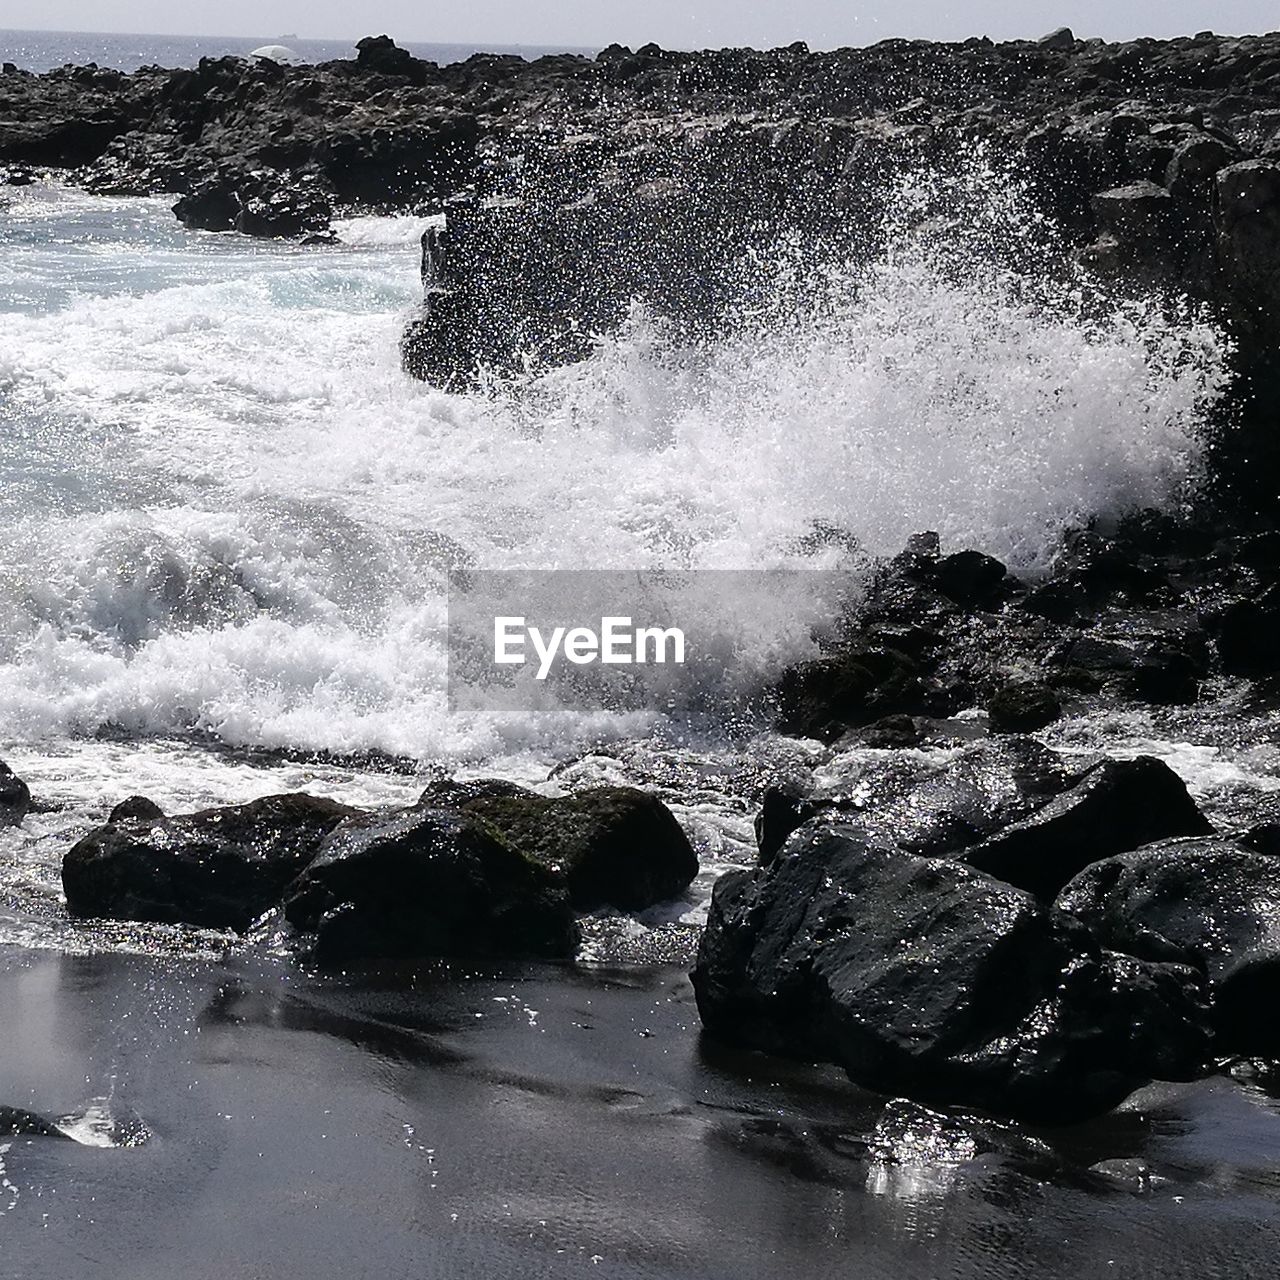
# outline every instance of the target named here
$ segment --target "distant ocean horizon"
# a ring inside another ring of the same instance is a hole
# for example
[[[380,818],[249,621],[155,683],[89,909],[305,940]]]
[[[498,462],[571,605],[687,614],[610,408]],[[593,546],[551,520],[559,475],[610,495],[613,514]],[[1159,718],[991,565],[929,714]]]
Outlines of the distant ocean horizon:
[[[0,29],[0,62],[10,62],[22,69],[41,72],[65,65],[84,65],[91,63],[128,72],[150,65],[172,68],[195,66],[202,57],[242,56],[265,44],[285,44],[308,63],[355,57],[357,39],[322,40],[301,38],[293,34],[277,33],[253,37],[223,36],[190,36],[19,30]],[[548,54],[569,52],[593,55],[596,48],[507,44],[424,43],[400,40],[393,31],[385,33],[416,56],[438,63],[462,61],[478,52],[509,53],[532,59]],[[364,34],[384,34],[375,30]]]

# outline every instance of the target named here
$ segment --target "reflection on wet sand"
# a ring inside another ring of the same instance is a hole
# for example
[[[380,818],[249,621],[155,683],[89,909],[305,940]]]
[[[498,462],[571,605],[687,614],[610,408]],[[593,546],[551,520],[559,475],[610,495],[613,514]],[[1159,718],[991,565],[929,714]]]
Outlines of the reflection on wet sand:
[[[770,1280],[779,1275],[910,1277],[1095,1276],[1121,1255],[1131,1276],[1158,1278],[1263,1272],[1278,1242],[1280,1186],[1270,1167],[1280,1118],[1259,1080],[1155,1088],[1091,1125],[1052,1131],[870,1095],[832,1071],[724,1049],[700,1037],[687,981],[678,969],[482,969],[442,965],[382,975],[314,977],[282,962],[241,959],[218,964],[134,956],[13,951],[4,956],[0,1020],[24,1031],[0,1044],[8,1105],[50,1118],[77,1143],[18,1133],[4,1139],[5,1231],[24,1280],[78,1276],[142,1278],[391,1274],[561,1277],[594,1265],[610,1276],[680,1280]]]

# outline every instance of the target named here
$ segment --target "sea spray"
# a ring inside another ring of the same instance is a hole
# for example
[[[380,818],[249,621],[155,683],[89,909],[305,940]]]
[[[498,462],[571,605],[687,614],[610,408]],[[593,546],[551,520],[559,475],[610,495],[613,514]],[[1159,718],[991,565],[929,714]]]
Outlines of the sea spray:
[[[1198,431],[1223,382],[1223,341],[1211,325],[1178,300],[1119,301],[1075,271],[1059,239],[1017,186],[981,160],[946,177],[912,175],[887,199],[881,251],[868,263],[815,258],[798,245],[761,267],[760,290],[721,338],[690,344],[640,309],[584,363],[466,397],[450,396],[409,381],[397,368],[396,335],[417,294],[416,255],[393,222],[349,226],[347,248],[310,250],[179,231],[156,202],[134,201],[126,229],[91,241],[108,276],[127,271],[130,287],[18,308],[0,318],[4,411],[14,428],[3,466],[22,501],[2,511],[8,558],[0,584],[6,639],[0,669],[0,721],[8,735],[34,740],[114,726],[131,734],[210,733],[229,743],[389,752],[477,761],[528,748],[565,753],[581,740],[649,728],[653,717],[592,715],[551,726],[534,718],[452,717],[446,711],[445,576],[451,568],[856,568],[924,527],[939,530],[947,547],[977,546],[1023,569],[1044,565],[1063,529],[1092,515],[1178,502],[1198,474]],[[20,201],[6,233],[45,280],[82,251],[49,234],[48,194],[25,225]],[[67,197],[81,226],[83,197]]]

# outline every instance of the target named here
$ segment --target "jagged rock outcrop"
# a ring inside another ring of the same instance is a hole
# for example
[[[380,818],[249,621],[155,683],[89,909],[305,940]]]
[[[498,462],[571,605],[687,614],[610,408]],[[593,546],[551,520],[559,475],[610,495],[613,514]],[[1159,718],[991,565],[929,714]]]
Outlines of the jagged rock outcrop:
[[[1008,883],[1050,899],[1074,876],[1093,862],[1161,839],[1208,834],[1212,829],[1195,804],[1181,779],[1163,762],[1147,755],[1128,761],[1106,760],[1089,769],[1072,788],[1053,798],[1037,812],[964,851],[962,860]]]
[[[1065,236],[1060,259],[1012,263],[1036,271],[1068,269],[1073,253],[1124,288],[1170,287],[1215,308],[1237,335],[1239,379],[1213,459],[1224,485],[1259,501],[1276,489],[1280,448],[1268,427],[1280,402],[1276,317],[1280,312],[1280,35],[1101,42],[1064,34],[1034,42],[936,44],[891,40],[865,49],[679,52],[611,46],[594,58],[481,56],[443,67],[413,57],[382,35],[361,40],[354,59],[302,67],[224,57],[176,72],[147,67],[131,75],[90,67],[0,76],[0,166],[60,166],[95,191],[175,191],[189,225],[295,237],[322,234],[332,209],[381,207],[446,215],[424,249],[425,306],[403,336],[404,365],[415,375],[449,388],[580,358],[640,300],[692,338],[731,322],[789,236],[811,256],[873,254],[897,174],[951,170],[976,150],[1022,179]]]
[[[773,690],[777,725],[786,732],[829,742],[854,739],[865,745],[902,746],[919,739],[918,721],[984,708],[992,732],[1031,732],[1101,701],[1169,706],[1195,704],[1207,679],[1219,675],[1265,678],[1280,670],[1280,649],[1273,640],[1280,623],[1280,541],[1264,512],[1243,518],[1238,507],[1205,502],[1189,517],[1143,511],[1073,531],[1065,537],[1048,573],[1028,575],[991,572],[989,589],[976,595],[944,590],[939,567],[960,557],[942,555],[935,535],[916,535],[901,554],[876,564],[857,610],[820,639],[820,655],[783,671]]]
[[[1029,45],[974,41],[948,46],[901,42],[818,55],[804,49],[695,55],[609,49],[574,78],[579,94],[559,105],[562,123],[533,132],[518,124],[491,132],[475,193],[454,205],[424,251],[425,308],[405,333],[403,352],[408,370],[443,387],[466,387],[487,372],[512,373],[578,358],[638,300],[688,331],[723,325],[758,284],[758,263],[776,258],[780,242],[793,234],[813,257],[871,253],[896,174],[961,166],[977,145],[1030,186],[1083,261],[1124,288],[1170,288],[1212,305],[1224,318],[1277,310],[1278,292],[1270,271],[1275,201],[1265,178],[1280,121],[1275,36],[1231,40],[1208,36],[1114,46],[1065,38]],[[1241,324],[1240,369],[1269,384],[1268,349],[1255,321]],[[612,118],[595,108],[590,86],[615,78]],[[1036,270],[1064,269],[1065,261],[1022,263]]]
[[[769,866],[724,876],[717,884],[693,979],[702,1024],[715,1038],[788,1056],[836,1062],[859,1084],[888,1093],[1051,1122],[1065,1122],[1104,1111],[1148,1078],[1191,1078],[1203,1069],[1210,1046],[1206,1003],[1196,970],[1107,954],[1074,919],[995,879],[953,862],[917,857],[868,841],[859,830],[813,824],[798,831]]]
[[[1280,863],[1273,854],[1261,853],[1223,837],[1164,841],[1089,865],[1062,890],[1056,905],[1087,925],[1104,946],[1139,957],[1197,965],[1205,968],[1213,998],[1213,1020],[1220,1052],[1273,1056],[1280,1051],[1280,1031],[1271,1012],[1280,993],[1280,943],[1274,925],[1280,910]]]
[[[130,75],[96,68],[64,68],[38,76],[20,71],[0,78],[0,161],[76,170],[72,176],[92,190],[114,194],[168,192],[198,197],[180,216],[192,226],[212,230],[237,229],[249,234],[299,236],[327,230],[331,205],[401,210],[445,197],[471,181],[476,160],[477,121],[454,90],[474,79],[476,68],[440,78],[440,69],[378,39],[363,42],[354,61],[286,67],[266,59],[204,59],[192,69],[144,68]],[[308,206],[308,215],[283,217],[271,205]]]
[[[62,879],[69,913],[77,917],[180,923],[242,931],[279,902],[283,890],[314,859],[324,838],[355,810],[331,800],[301,793],[270,796],[241,805],[208,809],[165,818],[148,802],[131,804],[129,813],[114,812],[107,824],[85,835],[63,858]]]
[[[264,170],[257,170],[249,174],[221,173],[180,198],[174,206],[175,215],[188,227],[210,231],[235,231],[259,237],[284,238],[322,237],[328,232],[332,210],[330,194],[315,176],[283,178],[280,174]]]

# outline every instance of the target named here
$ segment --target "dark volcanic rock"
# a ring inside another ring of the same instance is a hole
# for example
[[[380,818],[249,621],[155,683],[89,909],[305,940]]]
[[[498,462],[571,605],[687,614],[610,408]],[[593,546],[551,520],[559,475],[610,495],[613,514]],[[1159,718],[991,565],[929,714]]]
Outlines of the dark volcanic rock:
[[[1006,577],[1006,568],[999,560],[975,550],[965,550],[941,558],[934,567],[932,577],[937,586],[945,595],[959,603],[969,605],[979,604],[992,598]]]
[[[240,201],[233,186],[224,179],[206,182],[179,199],[173,207],[173,212],[184,225],[193,229],[219,232],[232,230],[241,208]]]
[[[892,785],[886,797],[865,799],[858,820],[882,842],[892,842],[907,851],[922,856],[941,856],[954,854],[1036,812],[1048,800],[1066,790],[1076,778],[1058,755],[1030,738],[1013,736],[977,744],[964,751],[938,774],[900,790]]]
[[[1044,727],[1057,719],[1061,713],[1061,704],[1052,690],[1042,683],[1021,681],[1009,683],[996,692],[986,703],[991,730],[1000,733],[1028,733]]]
[[[397,46],[392,39],[385,35],[364,37],[357,42],[357,65],[361,70],[395,76],[413,77],[421,62],[407,51]]]
[[[863,49],[682,52],[612,47],[595,58],[480,55],[443,67],[415,58],[382,35],[360,40],[355,59],[292,67],[228,56],[172,72],[149,66],[129,75],[94,67],[0,75],[0,165],[69,167],[90,190],[189,193],[221,175],[280,174],[284,190],[314,180],[330,203],[447,214],[422,312],[406,330],[402,350],[409,371],[449,388],[583,357],[641,301],[692,343],[723,329],[760,301],[761,271],[788,241],[803,242],[811,256],[868,262],[880,250],[894,182],[910,173],[953,170],[976,152],[1026,182],[1029,197],[1063,229],[1065,267],[1084,246],[1096,265],[1142,286],[1185,293],[1229,319],[1239,343],[1237,391],[1212,455],[1224,483],[1255,496],[1274,492],[1280,451],[1269,430],[1280,395],[1276,316],[1280,316],[1280,162],[1275,125],[1280,106],[1280,35],[1102,43],[1059,32],[1040,41],[885,42]],[[264,193],[241,200],[243,230],[279,236],[295,222]],[[1056,270],[1040,252],[1015,269]],[[215,202],[194,226],[227,222]],[[991,245],[994,254],[1021,253],[1013,243]]]
[[[1045,678],[1035,695],[1016,674],[1038,660],[1047,665],[1053,656],[1055,631],[1021,607],[1027,588],[1009,575],[1001,562],[973,549],[940,557],[936,534],[913,537],[903,552],[875,566],[857,611],[839,621],[835,635],[822,638],[823,655],[785,670],[773,690],[777,727],[785,732],[832,741],[892,746],[920,740],[915,718],[944,718],[984,703],[995,708],[994,726],[1001,731],[1022,732],[1044,726],[1060,704],[1058,692]],[[1058,681],[1068,696],[1073,690],[1070,680]]]
[[[1204,662],[1181,647],[1157,642],[1140,655],[1127,680],[1127,689],[1136,699],[1157,705],[1184,705],[1194,703],[1199,697],[1201,677],[1206,674]]]
[[[763,866],[772,862],[791,834],[820,812],[833,812],[832,802],[814,796],[812,785],[786,784],[767,788],[761,799],[761,806],[755,817],[753,825],[758,851],[758,863]]]
[[[173,212],[187,227],[211,231],[235,230],[248,235],[267,238],[298,238],[327,231],[332,211],[329,196],[313,176],[291,177],[259,169],[250,175],[223,174],[206,182],[177,201]]]
[[[495,955],[561,958],[572,956],[578,937],[571,904],[561,878],[510,846],[479,818],[419,806],[391,815],[363,815],[339,826],[287,894],[286,916],[295,927],[316,934],[315,955],[325,964],[368,959]]]
[[[1233,287],[1232,295],[1238,304],[1237,320],[1250,332],[1273,338],[1280,330],[1280,319],[1274,313],[1274,304],[1280,284],[1280,161],[1255,159],[1221,168],[1215,175],[1214,214],[1219,260]]]
[[[1032,815],[1053,797],[1068,789],[1076,779],[1057,754],[1030,738],[1012,736],[975,743],[940,770],[892,759],[883,766],[855,767],[848,773],[839,772],[823,786],[796,780],[767,789],[755,825],[761,865],[771,861],[791,833],[813,817],[858,828],[871,839],[922,856],[954,855],[1008,826]]]
[[[257,180],[238,191],[240,206],[234,220],[234,229],[240,233],[257,237],[295,239],[327,233],[332,212],[328,194],[314,181],[283,181],[267,175],[258,175]]]
[[[28,786],[21,778],[14,774],[7,764],[0,760],[0,827],[20,823],[30,808],[31,799]]]
[[[70,1140],[69,1136],[61,1130],[51,1121],[37,1114],[24,1109],[7,1106],[0,1106],[0,1137],[17,1136],[29,1137],[36,1136]]]
[[[324,837],[355,810],[333,801],[304,794],[269,796],[246,804],[169,817],[140,817],[108,823],[79,840],[63,858],[62,877],[69,912],[74,916],[190,924],[205,927],[244,930],[279,901],[281,892],[315,856]]]
[[[1074,787],[1051,800],[1035,814],[963,852],[963,861],[1001,880],[1050,899],[1073,877],[1091,863],[1164,838],[1207,834],[1212,830],[1175,772],[1157,758],[1141,756],[1133,760],[1106,760],[1089,770]]]
[[[888,749],[920,746],[924,739],[924,732],[921,719],[905,714],[891,714],[869,724],[853,729],[836,744],[837,748],[858,745],[875,749]]]
[[[678,822],[662,802],[646,792],[627,787],[595,787],[562,797],[548,797],[498,782],[436,784],[425,791],[420,804],[428,808],[447,807],[484,821],[510,846],[565,880],[575,910],[590,911],[606,905],[626,911],[640,910],[681,895],[698,872],[698,858]]]
[[[1221,1052],[1272,1055],[1280,1054],[1280,1027],[1273,1013],[1280,996],[1280,938],[1275,927],[1280,915],[1280,859],[1220,838],[1192,838],[1159,843],[1090,865],[1064,888],[1056,904],[1085,923],[1105,946],[1142,958],[1188,962],[1206,968],[1213,998],[1213,1020]]]
[[[633,163],[657,169],[624,182],[575,184],[574,174],[600,160],[594,140],[545,156],[531,148],[523,167],[520,193],[451,204],[445,230],[429,232],[424,243],[424,308],[405,334],[402,349],[407,370],[429,382],[459,390],[474,385],[487,374],[509,375],[581,360],[642,301],[688,341],[712,332],[743,292],[750,251],[765,251],[768,235],[762,228],[781,223],[777,194],[746,183],[730,186],[719,147],[675,136],[667,141],[673,153],[660,160],[654,152]],[[681,169],[679,157],[692,146],[698,155]],[[753,203],[754,222],[744,203]],[[734,151],[740,164],[750,159]]]
[[[1229,673],[1243,675],[1264,675],[1280,670],[1280,584],[1272,584],[1249,598],[1234,601],[1214,615],[1207,623],[1215,635],[1218,650],[1223,667]]]
[[[1096,600],[1085,625],[1067,630],[1045,656],[1049,676],[1068,688],[1072,686],[1089,691],[1106,690],[1115,696],[1161,705],[1193,703],[1199,696],[1200,682],[1212,670],[1212,649],[1207,632],[1201,628],[1195,615],[1174,598],[1164,610],[1144,606],[1137,609],[1113,600],[1100,605]],[[1160,576],[1153,570],[1141,570],[1148,577]]]
[[[145,820],[159,819],[165,816],[161,808],[153,801],[141,795],[133,795],[117,804],[111,811],[107,820],[108,825],[130,820]]]
[[[1098,193],[1091,202],[1100,226],[1124,245],[1159,245],[1167,239],[1175,213],[1175,202],[1167,189],[1149,180],[1143,179],[1130,184]]]
[[[1254,851],[1270,855],[1280,855],[1280,794],[1271,792],[1259,798],[1252,806],[1248,822],[1229,832],[1229,838],[1237,844]]]
[[[1148,1078],[1191,1078],[1202,1068],[1208,1045],[1205,1007],[1194,970],[1104,955],[1081,926],[1020,891],[953,862],[915,857],[868,842],[858,830],[813,824],[796,835],[770,867],[726,875],[717,884],[693,979],[700,1013],[710,1035],[764,1051],[837,1062],[862,1086],[933,1102],[969,1105],[1042,1121],[1064,1122],[1106,1110]]]
[[[840,736],[848,726],[864,724],[894,713],[918,712],[924,709],[924,691],[919,660],[887,644],[862,643],[855,641],[836,654],[794,666],[785,672],[777,687],[778,727],[784,732],[830,741]]]
[[[285,68],[268,60],[203,59],[197,67],[170,71],[146,67],[130,75],[87,68],[65,68],[39,76],[21,75],[0,80],[0,166],[16,163],[75,168],[75,178],[92,190],[110,194],[170,192],[198,197],[181,205],[180,217],[193,227],[279,236],[304,236],[328,230],[329,206],[336,202],[383,211],[443,199],[471,181],[479,132],[473,113],[460,107],[476,70],[444,72],[383,40],[364,41],[355,61]]]
[[[413,122],[393,128],[335,130],[316,143],[311,154],[317,169],[338,201],[370,207],[397,207],[434,196],[468,173],[473,163],[480,132],[475,118],[463,113],[444,111],[420,114]]]

